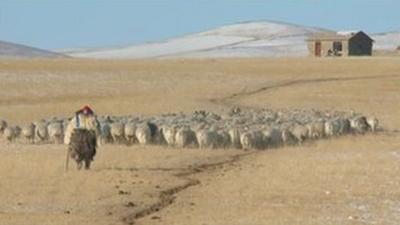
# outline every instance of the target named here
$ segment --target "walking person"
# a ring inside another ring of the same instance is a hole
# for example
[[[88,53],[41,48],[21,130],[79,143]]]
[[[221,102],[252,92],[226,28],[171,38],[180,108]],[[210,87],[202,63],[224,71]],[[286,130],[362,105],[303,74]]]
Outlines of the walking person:
[[[76,161],[78,170],[82,169],[83,161],[85,165],[85,169],[90,169],[91,162],[92,162],[96,154],[97,142],[97,138],[100,134],[100,125],[94,112],[89,106],[85,106],[77,111],[74,116],[70,121],[67,126],[64,138],[64,144],[68,145],[67,157],[66,160],[65,169],[68,170],[68,165],[70,156]]]

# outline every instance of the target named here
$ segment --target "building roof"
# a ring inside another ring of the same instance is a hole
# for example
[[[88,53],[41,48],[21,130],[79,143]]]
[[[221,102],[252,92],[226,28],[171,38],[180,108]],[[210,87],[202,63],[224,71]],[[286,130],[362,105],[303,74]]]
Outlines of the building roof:
[[[370,37],[363,32],[361,31],[342,31],[338,32],[329,32],[317,33],[313,35],[308,38],[308,41],[315,41],[319,40],[332,41],[336,40],[341,41],[348,40],[361,33],[365,35],[373,41]]]

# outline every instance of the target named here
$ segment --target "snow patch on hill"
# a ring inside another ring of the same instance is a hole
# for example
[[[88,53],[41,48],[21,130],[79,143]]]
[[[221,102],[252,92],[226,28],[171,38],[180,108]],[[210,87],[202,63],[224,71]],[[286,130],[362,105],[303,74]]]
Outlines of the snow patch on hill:
[[[248,22],[224,26],[207,31],[189,35],[160,42],[116,48],[100,49],[82,49],[75,51],[63,52],[75,57],[104,58],[147,58],[180,57],[200,57],[204,58],[211,57],[257,57],[298,56],[304,56],[308,54],[305,42],[305,39],[314,33],[327,30],[283,23],[263,21],[260,22]]]
[[[317,33],[324,32],[336,32],[324,29],[277,22],[265,21],[257,21],[255,22],[247,22],[223,26],[215,29],[158,42],[121,47],[94,49],[80,49],[64,51],[62,52],[74,57],[95,58],[123,59],[146,58],[174,58],[178,57],[197,58],[240,57],[299,57],[308,55],[306,39]],[[395,50],[400,44],[400,32],[391,32],[371,35],[371,37],[375,40],[374,49],[379,50]]]
[[[375,40],[374,45],[374,49],[377,50],[394,50],[398,47],[400,46],[400,31],[398,32],[392,32],[382,33],[371,35],[371,37]]]

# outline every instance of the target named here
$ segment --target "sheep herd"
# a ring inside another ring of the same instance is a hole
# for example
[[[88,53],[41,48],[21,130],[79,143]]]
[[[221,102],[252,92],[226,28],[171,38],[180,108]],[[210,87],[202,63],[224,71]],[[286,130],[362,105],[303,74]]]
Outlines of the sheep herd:
[[[350,134],[356,135],[377,131],[378,121],[375,117],[368,117],[351,112],[325,111],[293,109],[289,110],[253,109],[246,109],[234,108],[220,115],[212,112],[198,111],[189,114],[179,113],[171,113],[153,117],[133,116],[97,116],[100,124],[99,144],[120,144],[131,145],[135,144],[146,145],[161,145],[182,148],[189,148],[214,149],[221,148],[254,149],[262,150],[281,146],[301,144],[307,141],[340,136]],[[54,143],[59,144],[63,143],[64,133],[70,118],[50,118],[22,125],[11,125],[0,119],[0,138],[9,142],[16,142],[36,144],[45,143]]]

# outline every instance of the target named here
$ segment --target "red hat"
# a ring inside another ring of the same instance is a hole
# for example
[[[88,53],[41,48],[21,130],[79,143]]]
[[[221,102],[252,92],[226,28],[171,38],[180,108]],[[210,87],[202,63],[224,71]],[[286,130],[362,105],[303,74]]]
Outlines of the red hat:
[[[93,114],[93,110],[87,105],[85,105],[80,111],[86,114]]]

